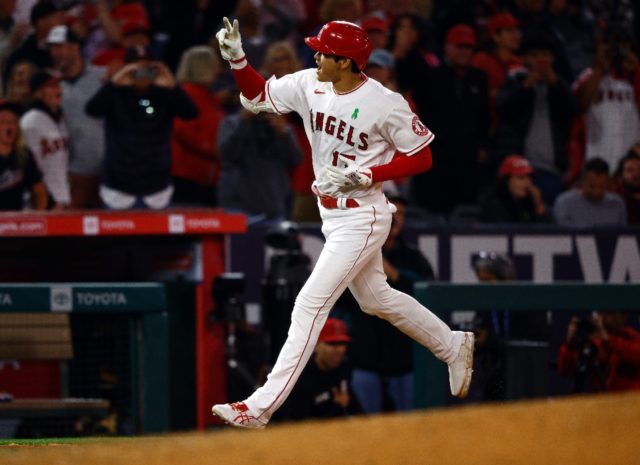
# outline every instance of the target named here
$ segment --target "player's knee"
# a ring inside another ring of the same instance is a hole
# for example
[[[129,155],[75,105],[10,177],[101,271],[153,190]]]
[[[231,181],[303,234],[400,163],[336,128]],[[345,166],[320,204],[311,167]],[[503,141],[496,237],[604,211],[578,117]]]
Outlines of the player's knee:
[[[394,312],[394,298],[397,292],[393,288],[387,287],[375,295],[371,295],[366,298],[360,296],[357,300],[362,311],[370,315],[378,316],[384,318],[386,314]]]
[[[322,298],[315,298],[302,293],[300,293],[296,298],[294,307],[294,311],[300,312],[308,314],[316,314],[320,310],[326,309],[330,309],[335,301],[335,299],[328,301]]]

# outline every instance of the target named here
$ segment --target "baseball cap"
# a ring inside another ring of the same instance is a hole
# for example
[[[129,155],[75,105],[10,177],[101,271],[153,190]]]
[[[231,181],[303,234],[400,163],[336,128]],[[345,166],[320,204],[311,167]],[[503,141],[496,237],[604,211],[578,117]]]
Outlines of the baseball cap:
[[[454,45],[468,45],[472,47],[476,45],[476,35],[474,30],[470,26],[463,24],[457,24],[449,29],[446,35],[446,43],[450,43]]]
[[[79,43],[80,42],[78,37],[68,26],[64,25],[60,25],[52,28],[49,33],[46,40],[47,44]]]
[[[368,65],[372,65],[379,66],[383,68],[391,69],[393,70],[395,66],[395,61],[393,56],[391,52],[385,49],[378,48],[372,51],[368,61]]]
[[[509,176],[519,176],[531,174],[534,170],[527,159],[519,155],[512,154],[506,157],[503,161],[499,168],[498,173],[500,177]]]
[[[389,28],[389,24],[386,19],[375,16],[369,16],[362,21],[361,26],[365,31],[375,31],[388,32]]]
[[[519,23],[511,14],[507,13],[502,13],[492,16],[487,24],[488,33],[492,35],[503,29],[506,29],[518,27]]]
[[[147,34],[149,33],[149,28],[148,23],[141,21],[128,21],[123,24],[122,29],[122,35],[126,36],[138,33],[142,33]]]
[[[32,94],[39,89],[47,85],[59,82],[59,78],[56,77],[47,72],[43,71],[38,71],[32,75],[29,82]]]
[[[140,2],[136,2],[132,3],[123,3],[118,6],[112,11],[112,17],[122,25],[122,34],[126,36],[132,34],[141,32],[148,33],[149,29],[149,19],[145,6]]]
[[[321,331],[318,340],[319,342],[334,343],[343,343],[350,342],[351,338],[349,337],[345,323],[341,320],[336,318],[329,318]]]
[[[30,13],[30,21],[33,26],[39,20],[52,14],[59,12],[60,10],[53,2],[49,1],[40,1],[33,6]]]

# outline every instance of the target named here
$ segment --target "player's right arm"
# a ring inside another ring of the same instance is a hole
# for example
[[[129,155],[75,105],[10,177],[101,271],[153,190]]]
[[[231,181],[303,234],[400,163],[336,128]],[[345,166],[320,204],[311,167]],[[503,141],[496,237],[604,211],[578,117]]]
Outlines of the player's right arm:
[[[303,89],[308,85],[309,73],[301,72],[287,75],[277,79],[272,78],[267,81],[249,64],[242,48],[238,21],[235,19],[232,26],[228,19],[224,18],[224,27],[216,34],[222,57],[229,62],[234,77],[241,92],[240,100],[244,108],[254,113],[258,113],[262,111],[281,114],[295,111],[301,114],[306,114],[306,109]]]
[[[235,80],[241,92],[241,104],[248,110],[255,113],[269,109],[265,102],[265,89],[266,81],[248,62],[245,54],[242,48],[242,44],[239,29],[239,23],[237,19],[233,20],[233,25],[229,22],[228,17],[223,18],[224,27],[220,29],[216,35],[219,45],[222,58],[229,62]]]

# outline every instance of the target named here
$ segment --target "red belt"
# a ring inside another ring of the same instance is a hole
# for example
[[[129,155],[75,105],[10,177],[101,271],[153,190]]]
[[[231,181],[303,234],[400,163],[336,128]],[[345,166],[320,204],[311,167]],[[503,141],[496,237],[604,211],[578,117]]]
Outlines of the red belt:
[[[329,209],[334,209],[341,208],[339,205],[339,201],[342,201],[344,206],[342,207],[347,209],[352,208],[356,208],[360,206],[358,202],[354,199],[348,198],[344,199],[340,199],[324,195],[320,195],[320,203],[324,208]]]

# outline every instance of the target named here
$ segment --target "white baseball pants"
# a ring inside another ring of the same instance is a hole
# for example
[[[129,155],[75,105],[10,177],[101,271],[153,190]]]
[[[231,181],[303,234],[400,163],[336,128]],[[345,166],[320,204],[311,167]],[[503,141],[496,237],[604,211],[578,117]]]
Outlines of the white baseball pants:
[[[412,297],[393,289],[388,285],[383,268],[381,249],[389,233],[394,208],[381,193],[366,199],[357,199],[361,206],[357,208],[341,210],[320,208],[323,224],[322,229],[326,242],[316,265],[307,281],[296,298],[287,339],[265,384],[254,392],[245,402],[260,420],[266,422],[287,398],[314,350],[318,338],[330,311],[338,298],[348,286],[364,312],[386,319],[406,334],[433,352],[436,357],[449,364],[456,358],[462,340],[461,333],[453,331],[436,316]]]

